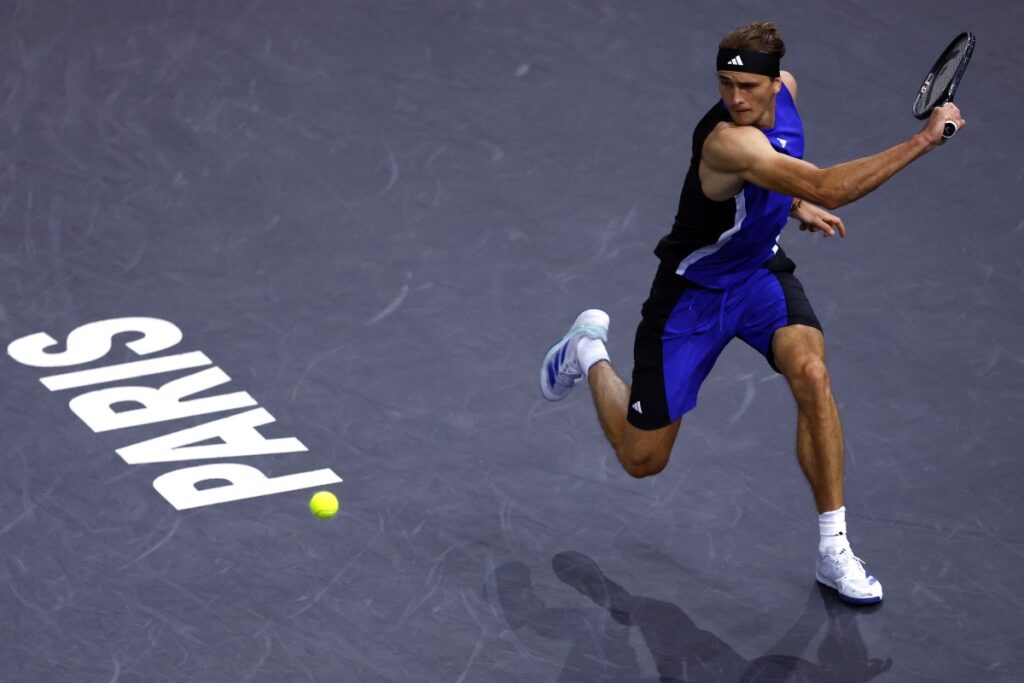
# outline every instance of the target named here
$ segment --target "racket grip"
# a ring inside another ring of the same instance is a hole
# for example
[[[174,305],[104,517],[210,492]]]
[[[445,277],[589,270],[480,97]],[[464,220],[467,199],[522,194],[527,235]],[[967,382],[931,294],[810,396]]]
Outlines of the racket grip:
[[[957,133],[958,127],[956,123],[952,121],[945,121],[942,136],[944,139],[948,139],[952,137]]]

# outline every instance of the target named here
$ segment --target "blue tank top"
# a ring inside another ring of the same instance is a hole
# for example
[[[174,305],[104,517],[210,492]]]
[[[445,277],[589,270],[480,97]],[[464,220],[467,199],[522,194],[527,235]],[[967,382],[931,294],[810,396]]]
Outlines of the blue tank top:
[[[699,165],[704,141],[718,123],[732,120],[723,102],[719,101],[705,116],[694,130],[691,164],[681,192],[679,208],[671,233],[661,240],[655,253],[679,275],[696,284],[712,288],[729,288],[745,280],[779,250],[778,242],[789,215],[792,198],[749,183],[733,198],[720,202],[709,199],[702,193],[699,177]],[[776,151],[797,158],[804,158],[804,140],[802,122],[788,88],[783,84],[775,103],[775,126],[762,132]]]

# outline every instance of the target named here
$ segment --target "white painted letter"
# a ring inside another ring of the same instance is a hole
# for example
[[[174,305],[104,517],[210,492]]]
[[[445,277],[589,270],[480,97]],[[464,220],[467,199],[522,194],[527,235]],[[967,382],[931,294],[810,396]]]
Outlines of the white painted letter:
[[[177,344],[183,338],[180,329],[171,323],[160,319],[143,317],[127,317],[88,323],[77,328],[68,335],[65,352],[48,352],[44,350],[59,343],[46,333],[38,333],[17,339],[10,343],[7,349],[8,354],[19,363],[35,367],[62,367],[89,363],[103,357],[111,350],[113,337],[118,334],[134,332],[143,334],[142,338],[126,343],[127,347],[138,355],[146,355],[166,349]]]
[[[329,469],[324,469],[270,478],[254,467],[240,464],[208,464],[185,468],[160,475],[153,482],[154,487],[176,510],[182,510],[273,494],[340,483],[342,479]],[[196,488],[197,483],[226,480],[227,484],[201,490]]]
[[[274,422],[274,418],[263,407],[252,410],[121,448],[115,451],[129,464],[164,462],[212,458],[219,458],[301,452],[308,450],[297,438],[265,439],[255,427]],[[220,439],[222,443],[195,445],[213,439]]]
[[[185,417],[229,410],[256,405],[256,401],[245,391],[184,401],[186,397],[213,388],[231,380],[220,368],[214,367],[169,382],[158,388],[135,386],[116,387],[89,392],[73,398],[68,405],[94,432],[102,432]],[[143,406],[132,410],[115,411],[113,406],[121,403],[134,403]]]
[[[107,383],[168,372],[176,370],[211,365],[212,363],[201,351],[184,353],[84,370],[48,376],[40,379],[41,383],[51,391],[55,391]]]

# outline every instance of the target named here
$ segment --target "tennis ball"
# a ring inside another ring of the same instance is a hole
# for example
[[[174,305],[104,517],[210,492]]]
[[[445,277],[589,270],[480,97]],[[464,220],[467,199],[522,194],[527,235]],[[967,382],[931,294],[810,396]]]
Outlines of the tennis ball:
[[[328,519],[334,517],[338,510],[339,506],[338,500],[334,494],[328,491],[319,491],[312,496],[309,504],[312,514],[321,519]]]

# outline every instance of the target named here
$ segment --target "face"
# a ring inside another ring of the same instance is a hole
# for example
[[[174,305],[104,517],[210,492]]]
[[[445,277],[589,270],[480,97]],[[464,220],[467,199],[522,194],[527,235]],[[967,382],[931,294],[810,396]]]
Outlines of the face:
[[[738,125],[754,125],[759,127],[770,128],[774,123],[774,98],[781,88],[781,79],[762,75],[731,71],[718,71],[717,75],[720,94],[734,122]]]

